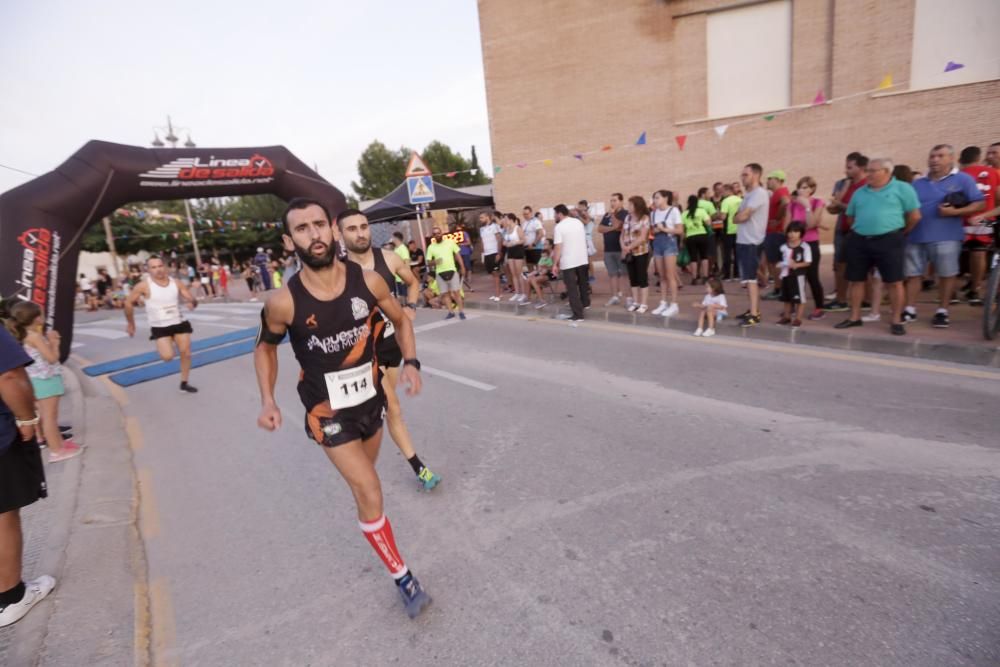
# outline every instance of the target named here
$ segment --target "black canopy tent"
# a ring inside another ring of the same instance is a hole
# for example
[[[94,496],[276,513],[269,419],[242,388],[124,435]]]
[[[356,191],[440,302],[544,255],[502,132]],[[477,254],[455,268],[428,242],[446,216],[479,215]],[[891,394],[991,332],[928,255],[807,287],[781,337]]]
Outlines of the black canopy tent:
[[[409,203],[409,196],[405,181],[385,197],[363,210],[370,223],[383,222],[417,218],[417,206]],[[495,205],[493,197],[470,194],[434,182],[434,186],[436,199],[433,203],[421,205],[424,210],[441,210],[491,208]]]

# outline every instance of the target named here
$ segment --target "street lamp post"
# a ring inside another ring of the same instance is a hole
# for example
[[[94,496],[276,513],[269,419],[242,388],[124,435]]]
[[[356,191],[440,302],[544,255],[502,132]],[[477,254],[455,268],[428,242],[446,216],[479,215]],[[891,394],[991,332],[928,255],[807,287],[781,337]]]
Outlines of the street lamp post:
[[[151,145],[160,149],[166,146],[160,139],[157,130],[167,130],[164,139],[170,144],[172,149],[176,149],[179,138],[175,135],[170,116],[168,114],[167,119],[167,126],[154,128],[154,139],[151,143]],[[201,268],[202,262],[189,202],[187,198],[183,199],[188,224],[197,266]],[[184,145],[187,148],[195,148],[196,144],[191,140],[189,130]]]

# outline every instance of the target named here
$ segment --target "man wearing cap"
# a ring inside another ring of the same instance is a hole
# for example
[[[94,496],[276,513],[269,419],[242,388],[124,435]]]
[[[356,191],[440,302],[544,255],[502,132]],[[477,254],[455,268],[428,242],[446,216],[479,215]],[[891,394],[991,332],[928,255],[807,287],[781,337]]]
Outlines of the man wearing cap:
[[[778,168],[767,175],[766,186],[770,194],[767,229],[764,246],[764,250],[769,273],[773,280],[774,290],[762,298],[766,300],[777,300],[780,296],[780,285],[778,264],[782,261],[782,253],[781,248],[785,241],[785,230],[790,218],[790,191],[785,187],[786,173]]]
[[[265,292],[272,289],[271,277],[269,267],[269,260],[268,256],[265,252],[263,247],[258,247],[253,262],[260,275],[261,283]]]

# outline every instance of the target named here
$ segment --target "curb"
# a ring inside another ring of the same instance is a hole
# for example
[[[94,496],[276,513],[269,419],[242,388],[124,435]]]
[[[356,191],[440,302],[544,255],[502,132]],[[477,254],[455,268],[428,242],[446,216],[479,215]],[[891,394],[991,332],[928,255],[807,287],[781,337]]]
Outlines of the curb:
[[[48,528],[40,555],[35,566],[36,571],[25,575],[50,574],[56,578],[56,588],[48,598],[15,625],[15,640],[4,660],[12,666],[37,664],[48,636],[50,621],[55,611],[56,599],[66,571],[66,553],[79,500],[79,494],[85,456],[81,456],[71,461],[62,463],[63,469],[58,490],[50,489],[50,496],[41,502],[51,503]],[[75,438],[86,443],[86,395],[75,365],[63,364],[63,377],[68,395],[73,395],[71,422],[75,430]],[[51,476],[50,469],[46,468],[47,477]]]
[[[744,329],[730,322],[723,322],[717,328],[717,335],[766,342],[776,342],[913,358],[917,359],[1000,368],[1000,346],[978,346],[922,340],[918,338],[885,338],[852,333],[840,334],[835,332],[760,326]],[[588,320],[631,326],[640,326],[689,333],[696,328],[696,320],[672,318],[603,310],[588,314]],[[563,304],[552,303],[540,310],[531,305],[489,302],[465,301],[465,308],[510,313],[517,315],[553,316],[570,312]]]

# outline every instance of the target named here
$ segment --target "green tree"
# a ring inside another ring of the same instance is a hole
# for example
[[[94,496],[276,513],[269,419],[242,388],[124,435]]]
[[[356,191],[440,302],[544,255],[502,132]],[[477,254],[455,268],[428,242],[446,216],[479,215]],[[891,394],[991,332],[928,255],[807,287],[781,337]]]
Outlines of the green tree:
[[[408,160],[412,151],[408,148],[402,147],[396,151],[391,151],[382,142],[375,140],[363,151],[358,161],[358,166],[359,181],[350,184],[358,200],[375,199],[385,196],[402,183],[405,173]]]

